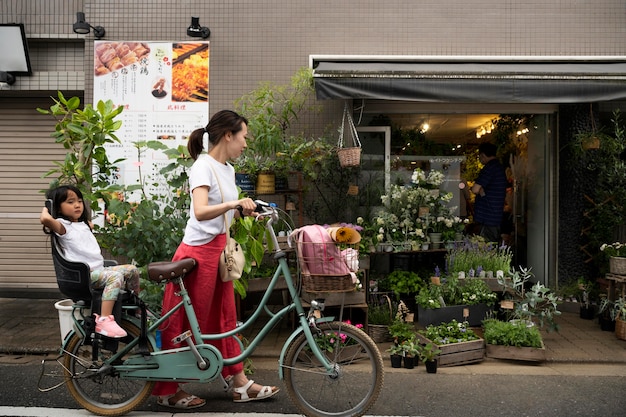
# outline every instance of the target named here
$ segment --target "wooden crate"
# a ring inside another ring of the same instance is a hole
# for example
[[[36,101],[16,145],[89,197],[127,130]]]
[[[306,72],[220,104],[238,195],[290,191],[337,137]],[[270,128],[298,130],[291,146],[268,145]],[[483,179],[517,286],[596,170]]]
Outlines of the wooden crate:
[[[523,347],[507,346],[486,344],[486,356],[490,358],[536,362],[542,362],[546,360],[546,351],[542,341],[542,348]]]
[[[485,354],[485,347],[484,338],[472,341],[448,344],[444,345],[436,345],[441,352],[437,357],[438,365],[440,367],[446,367],[462,365],[480,362],[484,360]],[[417,336],[420,344],[434,343],[430,340],[418,333]]]

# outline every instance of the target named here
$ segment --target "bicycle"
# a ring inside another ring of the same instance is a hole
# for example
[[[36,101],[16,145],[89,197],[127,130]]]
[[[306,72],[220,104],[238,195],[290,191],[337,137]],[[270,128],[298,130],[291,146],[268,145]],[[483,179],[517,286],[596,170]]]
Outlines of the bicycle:
[[[160,317],[150,311],[138,297],[132,295],[122,303],[120,324],[129,334],[123,339],[111,339],[95,334],[93,319],[85,313],[85,303],[75,303],[74,308],[80,315],[73,314],[74,327],[65,338],[59,356],[55,359],[63,368],[63,382],[40,391],[48,391],[66,383],[71,395],[78,404],[92,413],[104,416],[116,416],[125,414],[137,408],[151,396],[153,386],[156,381],[170,381],[203,383],[220,379],[225,389],[229,387],[220,374],[223,367],[244,361],[281,319],[294,312],[298,323],[293,332],[286,340],[280,353],[278,371],[290,398],[301,412],[308,416],[361,416],[375,403],[383,385],[384,369],[381,355],[376,345],[366,333],[354,326],[322,315],[324,308],[323,300],[311,300],[309,310],[305,311],[288,265],[286,252],[280,248],[272,225],[279,220],[279,210],[266,204],[262,204],[267,221],[266,228],[276,250],[274,257],[278,264],[265,292],[253,314],[237,328],[223,334],[201,334],[190,298],[184,284],[185,275],[195,267],[195,261],[189,258],[174,262],[157,262],[149,265],[149,279],[158,282],[169,280],[179,285],[180,303]],[[173,312],[183,308],[192,328],[173,340],[182,347],[162,351],[156,344],[157,330]],[[280,277],[284,277],[291,302],[276,312],[272,312],[267,305],[271,294]],[[207,341],[234,336],[241,346],[241,354],[232,358],[223,358],[220,352]],[[257,335],[244,346],[237,334],[250,327],[263,312],[270,316]],[[45,373],[46,359],[42,364],[40,382]]]

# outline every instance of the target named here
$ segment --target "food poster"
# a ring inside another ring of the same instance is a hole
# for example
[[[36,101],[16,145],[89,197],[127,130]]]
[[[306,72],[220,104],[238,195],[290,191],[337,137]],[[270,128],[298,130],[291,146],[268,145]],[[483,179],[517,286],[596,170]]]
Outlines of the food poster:
[[[209,42],[120,42],[96,41],[94,47],[94,102],[112,100],[114,104],[124,106],[124,110],[118,117],[122,122],[122,128],[115,133],[122,143],[106,144],[107,154],[110,161],[125,159],[118,164],[119,173],[111,182],[129,185],[138,184],[140,176],[144,181],[146,192],[152,195],[161,195],[168,189],[159,171],[170,162],[162,152],[143,148],[140,156],[135,143],[139,141],[159,140],[171,147],[186,146],[186,138],[194,129],[205,126],[208,122],[209,106]]]

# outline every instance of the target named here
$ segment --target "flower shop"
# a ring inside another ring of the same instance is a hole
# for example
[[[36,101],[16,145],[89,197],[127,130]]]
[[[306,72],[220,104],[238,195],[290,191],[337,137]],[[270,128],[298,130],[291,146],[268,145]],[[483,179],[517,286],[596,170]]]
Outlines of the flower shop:
[[[557,295],[540,283],[534,283],[531,268],[513,268],[513,252],[509,246],[486,241],[481,237],[465,233],[469,220],[459,217],[457,207],[451,206],[452,193],[441,188],[446,174],[440,171],[417,168],[412,172],[409,184],[394,184],[382,198],[383,207],[368,225],[360,224],[365,243],[360,247],[369,245],[371,270],[368,284],[371,334],[376,330],[376,339],[393,341],[388,353],[395,359],[392,366],[398,366],[397,356],[404,357],[404,363],[422,359],[426,364],[437,359],[439,366],[451,366],[479,362],[487,356],[528,361],[545,361],[545,352],[539,331],[543,327],[556,329],[555,317],[559,315]],[[387,326],[387,333],[380,334],[379,326]]]

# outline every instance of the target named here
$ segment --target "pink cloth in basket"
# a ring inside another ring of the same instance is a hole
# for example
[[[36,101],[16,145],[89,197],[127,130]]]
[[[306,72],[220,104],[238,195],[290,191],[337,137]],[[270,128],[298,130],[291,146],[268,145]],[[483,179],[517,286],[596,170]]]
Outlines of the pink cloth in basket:
[[[340,276],[351,275],[345,259],[340,249],[335,243],[326,229],[318,225],[310,225],[295,229],[292,236],[295,238],[302,273],[312,275],[335,275]]]

